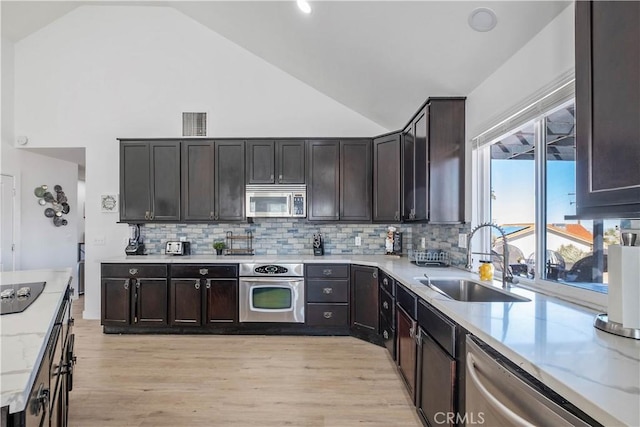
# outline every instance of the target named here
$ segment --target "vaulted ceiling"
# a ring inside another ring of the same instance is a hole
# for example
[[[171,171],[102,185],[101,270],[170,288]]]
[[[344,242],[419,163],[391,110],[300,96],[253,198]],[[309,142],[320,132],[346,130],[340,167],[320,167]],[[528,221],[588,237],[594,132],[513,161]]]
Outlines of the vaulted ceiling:
[[[392,131],[401,127],[428,96],[467,95],[490,75],[573,1],[311,1],[312,13],[304,16],[292,1],[166,1],[132,2],[110,1],[4,1],[0,3],[2,10],[2,36],[17,42],[78,7],[92,5],[172,7],[344,105]],[[498,24],[491,32],[476,32],[468,26],[469,15],[476,7],[488,7],[497,14]]]

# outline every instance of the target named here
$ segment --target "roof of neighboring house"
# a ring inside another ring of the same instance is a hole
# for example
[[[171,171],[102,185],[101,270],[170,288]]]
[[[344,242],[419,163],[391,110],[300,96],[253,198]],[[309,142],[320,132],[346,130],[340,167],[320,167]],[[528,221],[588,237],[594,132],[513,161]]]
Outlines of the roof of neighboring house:
[[[587,245],[593,245],[593,234],[582,225],[580,224],[547,224],[547,230],[555,234],[560,235]],[[505,224],[501,226],[510,241],[532,234],[535,230],[535,225],[531,223],[524,223],[520,224]],[[493,234],[497,238],[501,238],[496,229]]]

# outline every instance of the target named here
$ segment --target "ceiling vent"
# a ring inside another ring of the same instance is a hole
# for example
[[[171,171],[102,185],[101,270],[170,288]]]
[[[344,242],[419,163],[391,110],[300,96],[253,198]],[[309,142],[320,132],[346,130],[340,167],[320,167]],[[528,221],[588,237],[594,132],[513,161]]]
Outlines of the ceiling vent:
[[[207,112],[182,112],[182,136],[192,136],[194,137],[207,136]]]

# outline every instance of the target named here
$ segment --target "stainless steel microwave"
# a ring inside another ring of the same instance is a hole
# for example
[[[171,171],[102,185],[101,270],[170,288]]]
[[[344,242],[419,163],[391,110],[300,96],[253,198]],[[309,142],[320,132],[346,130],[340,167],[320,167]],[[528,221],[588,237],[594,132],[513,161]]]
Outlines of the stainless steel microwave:
[[[306,185],[246,185],[246,217],[291,217],[302,218],[306,217]]]

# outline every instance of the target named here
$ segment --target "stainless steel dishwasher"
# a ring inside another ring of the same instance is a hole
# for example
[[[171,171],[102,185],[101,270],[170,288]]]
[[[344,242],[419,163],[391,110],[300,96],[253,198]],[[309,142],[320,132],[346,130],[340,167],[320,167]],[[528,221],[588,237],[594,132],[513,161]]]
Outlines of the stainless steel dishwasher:
[[[489,426],[583,426],[600,425],[568,402],[475,337],[468,335],[466,339],[466,408],[467,425],[478,424]]]

